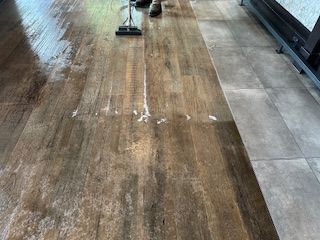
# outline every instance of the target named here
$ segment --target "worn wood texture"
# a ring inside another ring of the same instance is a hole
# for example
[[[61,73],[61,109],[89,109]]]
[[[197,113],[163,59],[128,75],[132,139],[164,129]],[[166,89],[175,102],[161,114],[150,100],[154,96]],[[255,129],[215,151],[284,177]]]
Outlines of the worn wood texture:
[[[143,37],[116,37],[113,32],[126,15],[125,1],[115,0],[4,0],[0,6],[0,231],[0,239],[183,239],[274,239],[278,238],[244,148],[224,97],[188,0],[171,0],[164,3],[164,12],[161,18],[149,19],[146,10],[133,11],[136,24],[141,24],[144,32]],[[217,120],[210,120],[209,115],[215,116]]]

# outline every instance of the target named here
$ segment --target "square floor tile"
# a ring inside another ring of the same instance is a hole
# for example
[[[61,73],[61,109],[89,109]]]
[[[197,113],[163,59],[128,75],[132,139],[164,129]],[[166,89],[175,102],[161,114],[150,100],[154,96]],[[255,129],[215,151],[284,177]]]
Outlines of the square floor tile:
[[[226,96],[229,103],[237,125],[251,160],[262,159],[289,158],[301,157],[302,154],[292,135],[286,125],[273,103],[272,103],[264,89],[248,89],[244,90],[229,90],[225,91]]]
[[[302,73],[300,74],[293,64],[293,61],[291,57],[286,53],[283,53],[279,55],[286,61],[288,65],[299,79],[300,79],[301,83],[307,88],[311,87],[315,87],[315,85],[309,77],[304,73]]]
[[[243,50],[248,59],[257,75],[262,83],[266,88],[272,87],[276,88],[277,87],[300,87],[304,88],[304,86],[293,71],[288,64],[280,55],[276,53],[275,49],[271,47],[244,47]]]
[[[200,30],[203,36],[206,43],[209,48],[214,47],[223,47],[234,46],[238,46],[238,45],[233,36],[233,35],[225,21],[216,21],[200,20],[199,22],[198,20]]]
[[[227,21],[227,23],[231,30],[232,34],[233,34],[236,41],[239,45],[244,47],[247,46],[271,46],[272,44],[268,39],[268,37],[264,32],[259,25],[255,23],[250,19],[248,20],[233,20]]]
[[[202,20],[200,19],[207,20],[224,20],[224,18],[222,14],[216,5],[216,2],[210,1],[191,1],[191,5],[198,20]]]
[[[267,89],[269,96],[277,107],[288,127],[292,133],[296,141],[304,154],[305,157],[320,157],[320,105],[314,98],[306,89],[293,88],[291,89]]]
[[[251,162],[259,182],[261,188],[277,230],[281,240],[316,240],[320,239],[320,185],[305,159],[292,159],[288,160],[258,161]]]
[[[250,19],[249,16],[246,11],[245,8],[241,7],[238,2],[234,0],[229,0],[231,1],[218,1],[217,0],[216,5],[222,14],[225,20],[230,20],[245,19],[249,20]]]
[[[260,82],[252,68],[250,64],[249,64],[240,47],[224,47],[222,48],[214,48],[210,50],[210,54],[211,54],[223,89],[225,90],[255,88],[263,88],[263,86]]]

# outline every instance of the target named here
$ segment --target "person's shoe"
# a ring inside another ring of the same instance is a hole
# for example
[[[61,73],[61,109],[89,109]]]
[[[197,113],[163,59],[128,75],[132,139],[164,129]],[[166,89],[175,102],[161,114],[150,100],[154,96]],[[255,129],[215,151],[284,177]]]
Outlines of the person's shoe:
[[[136,0],[135,5],[137,7],[145,7],[151,4],[152,0]]]
[[[155,17],[161,14],[162,10],[161,4],[160,3],[154,4],[156,3],[152,3],[150,8],[149,15],[151,17]]]

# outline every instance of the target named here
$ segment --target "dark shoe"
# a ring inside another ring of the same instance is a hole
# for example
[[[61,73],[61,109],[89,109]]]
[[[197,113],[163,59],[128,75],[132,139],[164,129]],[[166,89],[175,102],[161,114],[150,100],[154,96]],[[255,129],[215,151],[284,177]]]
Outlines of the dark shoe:
[[[159,3],[155,4],[153,3],[150,8],[149,15],[151,17],[155,17],[159,15],[160,13],[161,15],[162,9],[161,4],[157,4]]]
[[[135,5],[137,7],[145,7],[151,4],[152,0],[136,0]]]

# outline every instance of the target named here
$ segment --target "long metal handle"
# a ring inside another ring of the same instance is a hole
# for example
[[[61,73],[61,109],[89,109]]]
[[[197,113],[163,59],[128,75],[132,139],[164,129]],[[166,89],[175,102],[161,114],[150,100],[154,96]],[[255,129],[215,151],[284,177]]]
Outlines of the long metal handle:
[[[131,17],[132,19],[131,12],[131,0],[128,0],[128,25],[130,28],[131,24],[131,20],[132,22]]]

